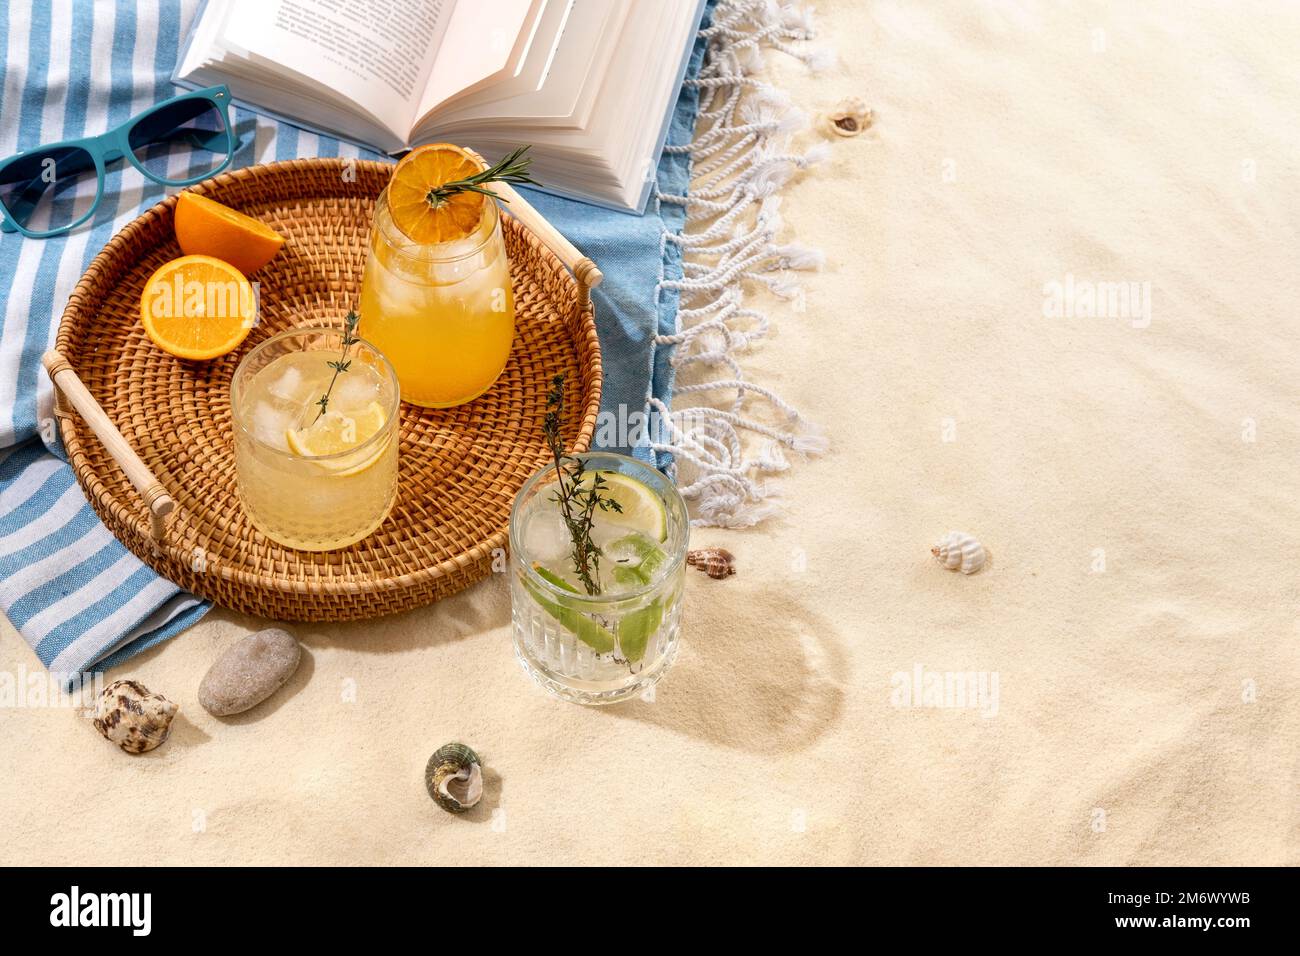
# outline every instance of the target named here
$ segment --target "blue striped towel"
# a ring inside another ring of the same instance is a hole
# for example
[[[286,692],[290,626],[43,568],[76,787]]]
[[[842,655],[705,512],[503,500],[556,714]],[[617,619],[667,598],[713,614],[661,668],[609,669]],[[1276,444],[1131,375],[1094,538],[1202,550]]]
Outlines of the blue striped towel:
[[[123,163],[109,169],[103,201],[92,223],[65,236],[33,241],[15,233],[0,235],[0,270],[9,285],[0,289],[0,590],[0,607],[46,667],[73,680],[83,671],[108,667],[187,628],[205,614],[210,605],[157,575],[117,541],[96,517],[62,456],[52,425],[52,390],[39,359],[53,341],[64,304],[88,264],[115,232],[168,192]],[[99,133],[179,91],[168,79],[199,0],[8,0],[0,12],[0,158],[43,143]],[[243,141],[233,166],[309,155],[375,157],[362,149],[236,110],[233,118]]]
[[[52,390],[39,359],[53,341],[64,303],[90,261],[115,232],[167,192],[124,163],[109,170],[103,200],[92,223],[56,239],[28,240],[15,233],[0,235],[0,269],[13,280],[0,294],[0,606],[46,667],[69,676],[112,665],[175,634],[201,618],[210,605],[154,574],[110,535],[86,502],[59,447],[52,423]],[[0,18],[0,157],[44,143],[99,133],[179,91],[168,81],[200,0],[5,0]],[[680,254],[663,237],[682,228],[683,210],[654,202],[641,218],[535,193],[532,198],[549,220],[605,269],[606,281],[593,295],[606,372],[601,419],[623,423],[634,413],[651,419],[652,400],[667,405],[671,392],[670,347],[656,343],[676,325],[677,296],[660,291],[663,281],[682,278]],[[298,157],[333,156],[383,159],[377,153],[235,109],[236,130],[243,139],[233,167]],[[615,428],[597,430],[596,445],[655,459],[649,435]],[[669,144],[689,143],[698,109],[698,96],[688,83],[677,102]],[[684,195],[690,168],[681,156],[665,155],[658,168],[659,193]],[[688,76],[699,72],[703,41],[695,46]]]

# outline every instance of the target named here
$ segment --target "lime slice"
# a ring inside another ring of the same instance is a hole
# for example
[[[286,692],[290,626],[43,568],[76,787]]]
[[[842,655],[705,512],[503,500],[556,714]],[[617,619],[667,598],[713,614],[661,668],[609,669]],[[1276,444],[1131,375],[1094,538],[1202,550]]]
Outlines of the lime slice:
[[[615,637],[610,631],[582,613],[558,603],[542,592],[540,588],[525,577],[520,578],[535,602],[568,630],[598,653],[608,653],[615,648]],[[577,590],[559,575],[535,563],[532,568],[541,578],[559,589],[577,594]]]
[[[642,576],[639,569],[628,566],[618,565],[612,569],[612,580],[625,590],[635,590],[650,582],[647,578]]]
[[[539,564],[534,563],[533,569],[541,578],[559,589],[572,593],[580,593],[575,588],[559,574]]]
[[[598,653],[607,653],[615,649],[616,644],[623,658],[633,663],[643,659],[651,635],[658,629],[662,621],[663,609],[661,601],[656,599],[646,606],[626,614],[616,625],[617,635],[582,613],[559,604],[546,595],[524,576],[522,581],[536,603],[568,630]],[[534,564],[533,569],[539,577],[561,590],[577,594],[577,590],[560,575],[538,564]],[[638,569],[620,567],[614,570],[615,578],[630,586],[648,583],[649,577],[642,578]],[[653,555],[659,555],[658,561],[663,561],[663,552],[652,546],[652,555],[646,560],[654,560]]]
[[[649,636],[659,628],[663,617],[663,609],[661,601],[657,599],[646,606],[625,615],[617,624],[620,650],[627,661],[635,663],[643,658],[647,647]]]
[[[666,553],[645,535],[634,532],[610,543],[606,549],[607,555],[616,561],[611,573],[614,581],[623,588],[631,590],[650,584],[656,573],[667,559]],[[636,663],[644,657],[650,635],[656,632],[662,622],[663,606],[660,599],[655,599],[646,606],[625,614],[617,624],[617,635],[622,656],[630,662]]]
[[[611,510],[603,512],[604,517],[612,523],[641,532],[654,540],[662,542],[667,540],[668,527],[666,509],[658,496],[649,486],[615,471],[603,470],[594,473],[603,479],[602,495],[618,503],[621,510],[617,512]],[[584,476],[584,482],[590,479]]]

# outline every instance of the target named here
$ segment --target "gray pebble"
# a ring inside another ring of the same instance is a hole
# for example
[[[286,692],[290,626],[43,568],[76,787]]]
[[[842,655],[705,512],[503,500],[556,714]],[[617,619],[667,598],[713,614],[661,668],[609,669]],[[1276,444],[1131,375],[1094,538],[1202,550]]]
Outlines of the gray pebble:
[[[228,716],[246,711],[266,699],[287,682],[298,667],[301,653],[300,645],[289,632],[277,628],[270,628],[245,637],[227,650],[210,668],[200,684],[198,695],[201,706],[215,716]]]

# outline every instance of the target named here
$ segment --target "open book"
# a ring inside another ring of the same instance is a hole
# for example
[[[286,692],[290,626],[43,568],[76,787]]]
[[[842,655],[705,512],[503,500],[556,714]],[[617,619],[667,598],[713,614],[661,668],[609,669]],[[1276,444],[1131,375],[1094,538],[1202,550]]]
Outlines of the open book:
[[[518,145],[531,144],[532,176],[551,192],[610,207],[639,211],[644,207],[705,0],[207,0],[199,12],[173,78],[180,85],[197,88],[226,83],[237,104],[391,154],[422,143],[448,141],[472,147],[493,162]]]

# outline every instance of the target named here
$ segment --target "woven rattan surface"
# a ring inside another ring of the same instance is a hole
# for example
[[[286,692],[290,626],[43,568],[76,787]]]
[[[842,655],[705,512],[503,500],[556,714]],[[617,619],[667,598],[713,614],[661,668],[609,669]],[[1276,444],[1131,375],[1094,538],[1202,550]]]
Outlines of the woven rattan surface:
[[[56,344],[115,425],[176,501],[163,546],[153,546],[146,505],[98,440],[74,412],[59,407],[60,430],[78,479],[101,519],[123,543],[160,573],[202,596],[239,611],[285,620],[334,620],[370,617],[406,610],[454,593],[491,573],[494,552],[504,553],[510,504],[526,478],[546,460],[542,426],[548,383],[557,372],[567,375],[566,441],[577,451],[587,448],[595,423],[602,371],[592,312],[564,264],[520,223],[503,216],[516,304],[516,338],[506,370],[486,395],[457,409],[431,410],[402,405],[398,501],[379,531],[351,547],[325,554],[294,551],[264,538],[246,519],[235,490],[229,388],[232,373],[245,352],[275,332],[298,325],[340,325],[343,314],[357,302],[374,202],[391,173],[387,163],[299,160],[241,169],[191,189],[268,222],[288,240],[275,259],[252,277],[260,283],[260,322],[238,351],[207,363],[179,361],[152,345],[140,326],[139,300],[147,276],[180,251],[172,232],[173,196],[123,228],[95,259],[72,295],[62,318]]]

